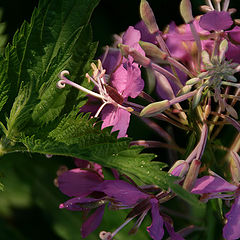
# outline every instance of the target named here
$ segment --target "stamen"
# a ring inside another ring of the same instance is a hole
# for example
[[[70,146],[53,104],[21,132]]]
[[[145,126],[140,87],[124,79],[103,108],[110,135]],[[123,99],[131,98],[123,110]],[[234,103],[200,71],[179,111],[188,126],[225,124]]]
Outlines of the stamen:
[[[134,220],[135,216],[131,218],[129,218],[118,228],[111,234],[113,238],[124,226],[126,226],[133,218]]]
[[[79,85],[71,81],[65,77],[65,74],[69,74],[70,73],[66,70],[65,70],[60,73],[61,81],[60,79],[57,83],[57,87],[60,88],[64,88],[66,84],[67,84],[76,88],[88,94],[98,98],[103,99],[101,100],[105,99],[105,97],[99,94],[87,89],[86,88]]]
[[[214,8],[212,4],[211,0],[206,0],[206,4],[212,9],[210,10],[214,10]]]
[[[224,3],[222,11],[227,11],[229,6],[230,0],[225,0]]]

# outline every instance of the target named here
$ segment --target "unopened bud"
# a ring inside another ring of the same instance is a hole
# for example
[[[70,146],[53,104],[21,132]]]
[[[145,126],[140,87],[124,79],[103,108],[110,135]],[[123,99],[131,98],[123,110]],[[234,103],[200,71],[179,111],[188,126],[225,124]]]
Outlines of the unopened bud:
[[[235,183],[239,184],[240,180],[240,158],[238,154],[236,152],[232,151],[231,150],[230,161],[230,167],[232,178],[233,179]]]
[[[187,24],[193,22],[194,20],[193,16],[192,15],[192,8],[190,0],[182,0],[180,4],[180,11],[181,15],[183,18],[186,24],[187,22]]]
[[[194,95],[192,103],[192,107],[193,109],[196,108],[200,101],[202,96],[203,87],[199,88],[196,94],[197,95]]]
[[[200,79],[198,78],[191,78],[193,79],[189,79],[186,83],[186,85],[194,85],[200,81]]]
[[[127,57],[129,54],[129,48],[131,48],[127,45],[122,44],[118,44],[118,48],[119,47],[121,52],[124,57]]]
[[[170,107],[170,104],[168,100],[163,100],[163,101],[152,103],[147,106],[140,112],[140,116],[143,117],[150,117],[155,116],[161,113],[165,110]]]
[[[140,13],[141,17],[148,29],[151,34],[155,33],[160,30],[159,29],[157,24],[156,21],[154,14],[149,4],[146,0],[141,0],[140,7]]]
[[[181,178],[185,176],[185,175],[188,171],[189,167],[189,164],[184,160],[179,160],[176,162],[175,163],[168,172],[175,176],[177,176]]]
[[[211,105],[209,104],[207,104],[205,108],[204,115],[204,119],[207,119],[211,112]]]
[[[185,94],[190,92],[192,87],[192,85],[187,85],[183,87],[182,87],[177,94],[177,96],[181,96]]]
[[[207,66],[212,66],[213,64],[211,62],[209,54],[206,50],[204,50],[201,52],[202,62]]]
[[[147,56],[149,56],[153,58],[161,60],[165,60],[167,58],[168,54],[159,49],[157,46],[153,44],[148,42],[140,41],[139,43],[142,48]]]
[[[236,111],[231,105],[227,104],[224,106],[226,107],[226,111],[233,117],[236,119],[238,119],[238,113]]]
[[[191,191],[194,185],[198,175],[201,164],[201,161],[197,159],[196,159],[194,160],[193,160],[191,164],[188,172],[183,184],[183,188],[189,191]]]
[[[221,62],[225,57],[225,53],[227,52],[228,48],[228,42],[225,38],[223,41],[222,40],[219,46],[219,58]]]

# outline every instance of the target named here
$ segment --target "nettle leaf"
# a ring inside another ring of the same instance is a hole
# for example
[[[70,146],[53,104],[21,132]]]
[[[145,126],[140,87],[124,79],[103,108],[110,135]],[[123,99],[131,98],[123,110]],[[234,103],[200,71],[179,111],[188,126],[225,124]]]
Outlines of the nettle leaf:
[[[87,70],[96,50],[97,44],[92,42],[92,36],[91,28],[88,24],[92,11],[100,0],[84,0],[80,1],[70,0],[58,0],[46,1],[42,0],[39,4],[39,8],[34,10],[30,23],[24,22],[20,30],[14,36],[12,44],[6,47],[5,56],[1,59],[3,64],[1,67],[5,70],[1,72],[1,80],[0,91],[2,84],[6,89],[0,93],[8,93],[9,97],[8,100],[0,95],[0,107],[3,106],[0,118],[3,123],[7,125],[5,133],[10,140],[18,141],[18,137],[23,134],[32,135],[36,129],[41,127],[56,119],[60,114],[62,115],[71,111],[75,105],[83,105],[86,101],[84,93],[72,94],[74,90],[69,88],[64,91],[56,88],[56,84],[58,80],[58,74],[67,67],[71,71],[78,63],[79,67],[73,71],[72,78],[82,82],[84,79],[84,74]],[[81,48],[82,56],[76,49]],[[9,113],[9,118],[5,119]]]
[[[7,39],[7,35],[5,33],[6,28],[6,24],[7,23],[3,22],[2,23],[3,11],[0,7],[0,55],[2,55],[4,51],[5,45],[6,47]]]

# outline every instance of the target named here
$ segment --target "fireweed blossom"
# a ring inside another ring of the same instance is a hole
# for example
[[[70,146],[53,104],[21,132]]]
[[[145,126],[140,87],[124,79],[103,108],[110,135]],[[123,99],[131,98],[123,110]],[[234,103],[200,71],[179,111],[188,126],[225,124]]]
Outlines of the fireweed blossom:
[[[226,223],[223,229],[223,237],[227,240],[234,240],[240,238],[240,177],[240,159],[239,155],[235,152],[231,152],[232,158],[234,163],[231,165],[234,165],[231,172],[232,174],[232,183],[227,182],[227,181],[218,175],[212,172],[209,172],[213,175],[202,177],[196,180],[194,188],[192,189],[192,193],[201,195],[201,200],[205,202],[211,199],[218,198],[229,201],[234,200],[231,207],[230,211],[225,215]]]
[[[104,181],[104,175],[103,177],[101,166],[97,164],[82,160],[76,159],[75,162],[79,168],[72,169],[64,172],[58,176],[57,181],[57,185],[62,193],[72,198],[65,202],[60,204],[59,208],[63,209],[64,208],[71,211],[83,211],[86,215],[91,209],[96,209],[83,223],[81,229],[81,233],[83,238],[87,237],[88,235],[98,227],[101,222],[104,213],[104,209],[106,202],[104,198],[104,194],[100,194],[95,192],[95,188]]]
[[[102,64],[99,58],[97,67],[95,64],[91,64],[93,71],[93,75],[86,74],[87,79],[94,83],[95,87],[98,91],[98,93],[89,90],[70,81],[65,75],[69,74],[69,72],[65,70],[60,73],[60,80],[57,85],[59,88],[63,88],[67,84],[85,92],[90,96],[100,99],[103,102],[93,117],[97,117],[101,114],[101,118],[103,121],[102,128],[113,126],[112,131],[119,131],[118,137],[125,137],[129,123],[131,112],[135,110],[126,104],[128,97],[135,98],[140,94],[144,86],[144,82],[141,76],[141,71],[138,64],[133,62],[132,57],[124,58],[118,49],[107,48],[107,50],[102,58]],[[132,47],[142,54],[145,54],[137,42],[140,40],[140,32],[132,27],[130,26],[119,41]],[[88,111],[88,107],[86,106],[83,111]]]
[[[113,233],[102,231],[99,236],[103,240],[110,240],[127,224],[135,218],[138,218],[135,224],[129,233],[133,234],[137,231],[148,212],[151,211],[152,218],[152,222],[151,226],[147,227],[147,230],[152,239],[157,240],[162,240],[164,233],[163,224],[168,232],[171,239],[180,240],[184,240],[179,234],[174,231],[171,218],[161,213],[159,203],[162,203],[172,198],[172,193],[163,191],[155,195],[147,192],[152,190],[152,186],[145,186],[144,188],[133,186],[133,185],[121,180],[105,180],[102,184],[98,186],[98,190],[104,192],[111,199],[115,199],[111,203],[109,207],[115,209],[121,209],[128,208],[132,209],[126,218],[126,221],[117,229]]]
[[[65,194],[72,198],[58,207],[73,211],[89,211],[92,209],[96,208],[95,212],[84,222],[81,228],[82,236],[84,239],[86,237],[99,226],[103,215],[105,204],[109,208],[113,210],[128,209],[132,209],[128,215],[125,222],[117,229],[113,233],[101,231],[100,236],[101,239],[111,239],[127,224],[137,217],[137,221],[130,231],[131,235],[137,231],[148,212],[151,211],[152,219],[152,224],[146,229],[153,240],[161,240],[164,234],[164,224],[172,240],[173,239],[184,240],[179,234],[174,231],[171,218],[161,213],[159,204],[167,201],[173,197],[172,193],[164,191],[154,195],[151,191],[157,191],[158,187],[148,186],[140,187],[121,180],[105,180],[93,171],[84,170],[77,168],[65,172],[58,177],[58,181],[59,189]]]

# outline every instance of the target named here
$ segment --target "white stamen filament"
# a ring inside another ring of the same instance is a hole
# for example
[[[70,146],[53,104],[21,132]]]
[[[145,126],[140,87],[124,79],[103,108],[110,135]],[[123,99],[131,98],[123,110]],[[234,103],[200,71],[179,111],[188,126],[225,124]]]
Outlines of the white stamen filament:
[[[211,0],[206,0],[206,4],[213,10],[214,10],[214,8],[212,4]]]
[[[224,3],[222,11],[223,9],[223,11],[227,11],[229,6],[230,0],[225,0]]]
[[[133,219],[136,217],[132,217],[132,218],[127,219],[123,224],[112,233],[112,238],[125,226]]]
[[[103,99],[101,100],[105,99],[104,96],[101,95],[85,88],[86,87],[83,87],[71,81],[65,77],[65,74],[68,74],[69,76],[69,72],[66,70],[65,70],[61,72],[60,75],[61,81],[60,79],[57,83],[57,87],[60,88],[64,88],[66,84],[67,84],[76,88],[79,90],[80,90],[88,94],[98,98]]]
[[[108,104],[108,102],[104,102],[99,108],[97,112],[94,116],[96,118],[97,118],[104,107],[104,106]]]

